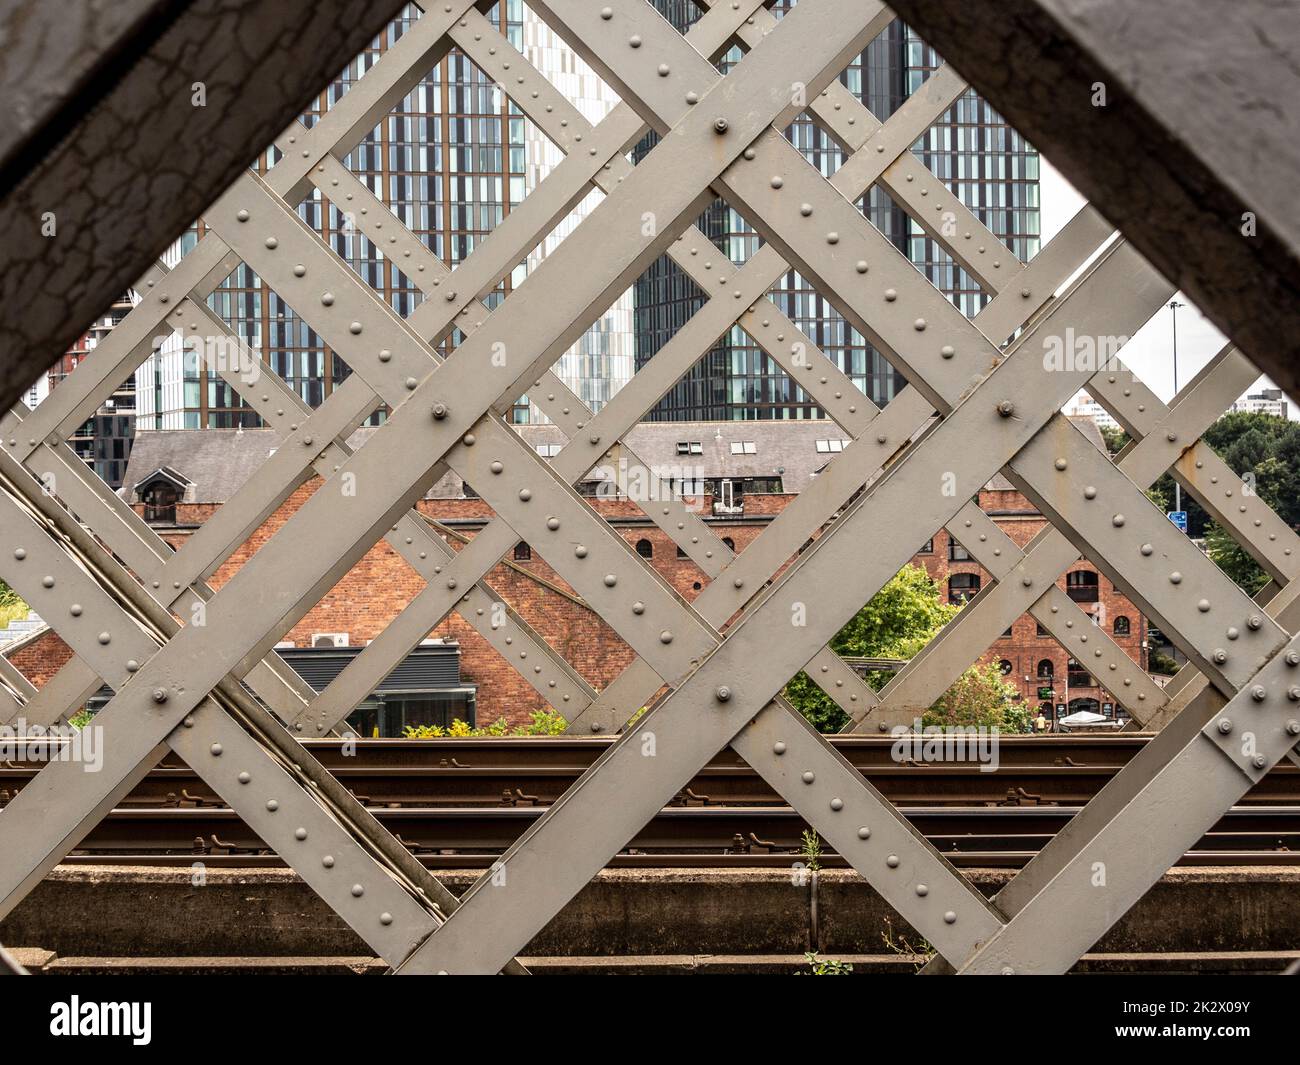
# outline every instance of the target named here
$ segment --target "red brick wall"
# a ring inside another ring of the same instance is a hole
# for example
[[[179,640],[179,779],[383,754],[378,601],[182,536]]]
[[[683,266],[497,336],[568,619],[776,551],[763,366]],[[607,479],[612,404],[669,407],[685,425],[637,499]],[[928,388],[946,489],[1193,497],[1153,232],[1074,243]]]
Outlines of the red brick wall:
[[[595,688],[605,687],[633,660],[631,650],[583,603],[537,554],[530,560],[496,566],[487,580],[523,618]],[[383,541],[375,546],[282,638],[309,647],[313,633],[347,633],[352,646],[374,639],[424,586],[416,573]],[[478,722],[485,724],[503,716],[512,724],[525,722],[531,710],[543,708],[544,701],[468,623],[455,614],[432,628],[430,635],[460,642],[463,680],[478,685]],[[647,539],[653,547],[653,566],[689,602],[708,581],[693,561],[678,558],[675,544],[628,501],[591,500],[630,544]],[[1036,707],[1037,662],[1049,658],[1062,688],[1067,657],[1051,638],[1036,636],[1036,622],[1026,614],[1013,625],[1011,638],[997,641],[984,660],[1012,662],[1011,676],[1028,702]],[[320,484],[318,478],[300,487],[214,574],[210,582],[219,588],[282,526]],[[493,514],[481,499],[422,500],[420,510],[470,538]],[[39,686],[70,657],[66,645],[51,632],[15,654],[12,661]],[[1131,619],[1131,635],[1116,640],[1138,661],[1145,627],[1135,607],[1101,576],[1099,606],[1108,627],[1119,614]],[[948,535],[941,531],[934,537],[934,551],[914,557],[944,588],[952,572],[975,572],[986,584],[989,578],[976,563],[948,561]],[[721,521],[711,527],[742,550],[767,527],[763,521]],[[995,518],[1016,544],[1024,545],[1047,524],[1040,515]],[[985,492],[980,503],[988,511],[1033,511],[1017,492]],[[793,497],[780,495],[747,497],[746,517],[777,515]],[[217,508],[210,504],[180,504],[177,515],[180,526],[201,525]],[[182,528],[162,533],[177,548],[192,534]],[[1072,696],[1089,694],[1104,701],[1101,691],[1072,692]]]

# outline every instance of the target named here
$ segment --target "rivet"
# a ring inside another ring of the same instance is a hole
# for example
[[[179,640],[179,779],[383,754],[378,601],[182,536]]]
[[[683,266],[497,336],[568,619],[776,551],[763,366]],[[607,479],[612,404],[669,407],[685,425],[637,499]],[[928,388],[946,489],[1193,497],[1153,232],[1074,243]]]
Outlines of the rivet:
[[[1149,556],[1153,553],[1153,549],[1152,545],[1148,543],[1143,543],[1140,548],[1140,553],[1144,556]]]
[[[614,573],[605,574],[604,583],[606,586],[611,588],[616,586],[617,582],[617,577]]]
[[[418,381],[413,377],[407,377],[404,383],[406,390],[413,390],[418,386]]]
[[[559,519],[553,516],[548,518],[546,523],[549,530],[554,531],[558,530],[560,526]]]
[[[664,644],[670,644],[673,640],[673,634],[668,630],[663,630],[660,635],[660,642]]]
[[[1197,607],[1200,612],[1205,613],[1209,612],[1211,608],[1210,602],[1206,599],[1202,599],[1198,601]]]
[[[917,331],[924,331],[927,325],[926,320],[922,318],[917,318],[914,323],[914,329]]]
[[[940,351],[941,357],[945,359],[952,359],[955,353],[955,349],[949,345],[944,345]]]
[[[833,811],[839,811],[843,809],[843,800],[837,797],[831,800],[830,807]]]
[[[778,756],[784,755],[786,753],[787,747],[784,742],[779,741],[773,745],[774,754]]]
[[[239,222],[246,222],[250,217],[249,213],[246,209],[242,209],[237,212],[236,217]]]
[[[1170,583],[1177,585],[1181,583],[1182,579],[1182,574],[1178,571],[1174,571],[1169,576]]]
[[[862,826],[858,830],[857,834],[860,839],[865,840],[869,839],[871,834],[870,828],[866,826]]]
[[[352,321],[349,326],[350,333],[357,335],[361,333],[363,328],[361,323],[357,321]]]
[[[1083,494],[1085,498],[1090,500],[1095,498],[1097,494],[1097,489],[1093,486],[1090,485],[1085,487]]]
[[[351,894],[355,897],[362,897],[364,894],[364,886],[358,883],[353,885],[351,889]]]
[[[944,918],[945,923],[952,924],[956,922],[957,916],[954,911],[948,911],[944,913]]]
[[[802,774],[801,778],[804,783],[810,785],[815,781],[815,774],[811,771],[806,771]]]
[[[298,827],[294,834],[296,839],[300,841],[305,841],[308,837],[308,833],[305,827]]]
[[[867,262],[864,260],[859,260],[855,265],[856,272],[860,274],[864,274],[868,272],[869,267]]]
[[[1123,527],[1126,519],[1123,514],[1115,514],[1112,518],[1112,525],[1115,527]]]
[[[251,778],[250,774],[246,771],[243,771],[238,774],[237,780],[242,785],[246,785],[250,782]]]
[[[500,461],[493,461],[490,465],[490,470],[494,475],[502,473],[503,465]]]
[[[391,913],[383,912],[379,918],[381,924],[386,926],[392,924],[393,920]]]
[[[278,241],[274,236],[265,238],[264,244],[267,248],[272,250],[278,247]]]
[[[671,71],[667,63],[660,63],[657,69],[657,72],[660,77],[667,77]]]
[[[892,288],[887,288],[883,294],[885,301],[892,302],[897,299],[897,291]]]
[[[326,855],[322,857],[322,866],[326,868],[334,868],[335,860],[332,855]]]
[[[578,545],[574,551],[575,556],[579,558],[587,558],[588,550],[584,545]]]
[[[915,888],[916,894],[921,897],[924,897],[928,895],[928,886],[924,884],[917,884]]]
[[[292,270],[295,276],[300,278],[306,275],[306,267],[302,264],[296,264]]]
[[[25,550],[21,547],[14,550],[13,554],[15,558],[20,561],[25,559],[27,554]]]
[[[632,606],[632,612],[637,615],[640,615],[644,613],[645,609],[644,603],[637,601]]]
[[[106,645],[110,643],[111,639],[111,634],[106,631],[98,634],[98,642],[102,645]]]
[[[279,807],[278,801],[274,799],[271,799],[266,802],[266,809],[271,812],[277,811]]]
[[[1054,465],[1058,471],[1063,471],[1067,469],[1068,465],[1068,461],[1064,458],[1056,458]]]
[[[895,855],[891,854],[886,858],[886,863],[889,868],[897,868],[900,863],[899,858]]]
[[[54,577],[50,575],[47,575],[42,578],[42,586],[48,589],[54,587],[55,583]]]

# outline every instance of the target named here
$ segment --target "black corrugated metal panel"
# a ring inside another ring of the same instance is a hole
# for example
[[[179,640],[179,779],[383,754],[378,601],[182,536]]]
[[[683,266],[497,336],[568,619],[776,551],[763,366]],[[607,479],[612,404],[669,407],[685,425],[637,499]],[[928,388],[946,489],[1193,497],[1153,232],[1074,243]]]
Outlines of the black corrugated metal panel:
[[[375,689],[377,694],[404,692],[433,692],[463,688],[460,677],[460,649],[457,643],[418,646]],[[362,651],[361,647],[319,648],[276,648],[277,653],[317,692],[321,691]]]

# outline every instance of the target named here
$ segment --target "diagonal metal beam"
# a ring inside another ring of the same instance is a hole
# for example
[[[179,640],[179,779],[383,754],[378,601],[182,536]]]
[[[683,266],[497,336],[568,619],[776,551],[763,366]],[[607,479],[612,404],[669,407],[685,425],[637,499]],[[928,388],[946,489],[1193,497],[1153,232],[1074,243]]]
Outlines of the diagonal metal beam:
[[[307,20],[293,4],[236,4],[213,0],[137,0],[121,5],[65,5],[26,0],[3,13],[6,47],[11,56],[0,86],[17,92],[16,113],[28,115],[0,144],[0,229],[7,237],[0,273],[0,299],[11,311],[0,324],[0,410],[5,410],[139,274],[285,124],[302,111],[322,85],[353,58],[402,6],[402,0],[326,0]],[[45,45],[50,40],[63,40],[74,57],[66,64],[52,60]],[[176,152],[181,143],[203,143],[203,152]],[[193,102],[200,85],[206,95],[202,107]]]
[[[1240,0],[1228,16],[1214,0],[1145,0],[1140,5],[1120,0],[1008,0],[993,11],[951,0],[898,0],[894,9],[945,56],[1027,138],[1050,156],[1079,189],[1165,274],[1294,399],[1300,397],[1300,234],[1291,202],[1292,176],[1300,167],[1300,117],[1284,103],[1300,95],[1300,70],[1293,47],[1300,33],[1300,11],[1265,0]]]

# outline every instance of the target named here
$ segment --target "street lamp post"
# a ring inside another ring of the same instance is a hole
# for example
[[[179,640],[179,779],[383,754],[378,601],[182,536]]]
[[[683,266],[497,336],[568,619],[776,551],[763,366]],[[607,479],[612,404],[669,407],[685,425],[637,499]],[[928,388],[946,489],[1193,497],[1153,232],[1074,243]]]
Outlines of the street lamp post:
[[[1173,381],[1174,391],[1174,399],[1178,392],[1177,343],[1177,336],[1176,315],[1177,309],[1186,305],[1174,299],[1168,304],[1171,310],[1172,328]],[[1176,477],[1174,481],[1175,493],[1175,512],[1181,512],[1181,486]]]

